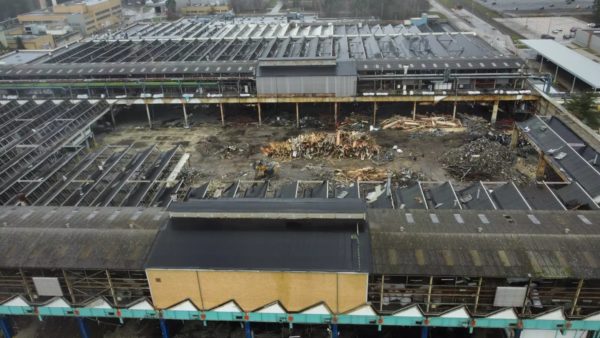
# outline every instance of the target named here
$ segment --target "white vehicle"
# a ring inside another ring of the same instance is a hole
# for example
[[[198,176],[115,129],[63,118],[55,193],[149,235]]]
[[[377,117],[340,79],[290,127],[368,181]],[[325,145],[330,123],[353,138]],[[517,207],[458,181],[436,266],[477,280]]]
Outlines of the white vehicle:
[[[89,99],[89,95],[85,94],[79,94],[75,97],[78,99]]]
[[[140,98],[152,98],[152,94],[148,93],[141,93],[140,96]]]

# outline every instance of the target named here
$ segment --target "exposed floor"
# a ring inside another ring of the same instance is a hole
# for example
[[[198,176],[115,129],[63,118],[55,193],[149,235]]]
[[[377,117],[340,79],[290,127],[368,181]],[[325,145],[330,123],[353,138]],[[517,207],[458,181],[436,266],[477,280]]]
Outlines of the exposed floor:
[[[259,160],[271,160],[279,162],[278,174],[270,181],[273,187],[285,182],[299,180],[316,181],[325,180],[336,181],[341,184],[351,183],[338,171],[346,172],[367,167],[373,167],[393,173],[397,177],[415,177],[422,181],[444,181],[452,179],[443,167],[442,162],[443,154],[472,140],[473,136],[467,132],[443,132],[437,129],[414,132],[395,130],[380,130],[369,133],[386,155],[372,160],[321,158],[306,159],[302,158],[267,159],[260,149],[271,142],[283,141],[302,133],[317,131],[334,132],[333,127],[326,117],[314,118],[315,126],[298,130],[290,120],[263,119],[262,127],[252,121],[253,117],[241,114],[235,121],[229,112],[226,126],[222,128],[216,115],[190,114],[191,129],[182,128],[181,116],[165,114],[161,122],[155,115],[153,124],[154,128],[150,131],[144,113],[136,112],[124,112],[117,116],[117,126],[115,130],[97,134],[97,144],[134,144],[138,147],[144,147],[155,143],[159,149],[168,149],[177,144],[181,145],[184,151],[191,154],[190,161],[192,184],[196,186],[208,181],[219,182],[232,182],[238,180],[255,180],[255,174],[253,166]],[[369,120],[369,116],[363,116],[363,120]],[[502,180],[501,176],[490,179]]]

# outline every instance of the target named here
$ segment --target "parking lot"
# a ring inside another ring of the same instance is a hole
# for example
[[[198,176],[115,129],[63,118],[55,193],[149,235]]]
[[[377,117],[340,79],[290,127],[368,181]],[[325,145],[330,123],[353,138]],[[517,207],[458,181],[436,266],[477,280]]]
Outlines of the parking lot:
[[[555,16],[553,17],[527,17],[509,18],[495,19],[498,21],[509,27],[511,27],[529,39],[540,39],[543,34],[546,34],[554,37],[557,42],[565,44],[570,44],[572,39],[562,37],[565,35],[569,36],[571,33],[571,28],[587,28],[587,23],[581,20],[571,17],[561,17]]]

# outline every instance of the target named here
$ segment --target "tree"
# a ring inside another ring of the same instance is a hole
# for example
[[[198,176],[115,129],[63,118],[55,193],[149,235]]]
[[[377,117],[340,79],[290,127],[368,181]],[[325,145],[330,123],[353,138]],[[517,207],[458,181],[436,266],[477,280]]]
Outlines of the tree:
[[[600,24],[600,0],[595,0],[593,6],[593,19],[595,24]]]
[[[600,113],[595,102],[596,96],[593,92],[584,92],[583,93],[576,95],[569,99],[565,105],[568,110],[583,121],[591,127],[595,129],[600,128]]]

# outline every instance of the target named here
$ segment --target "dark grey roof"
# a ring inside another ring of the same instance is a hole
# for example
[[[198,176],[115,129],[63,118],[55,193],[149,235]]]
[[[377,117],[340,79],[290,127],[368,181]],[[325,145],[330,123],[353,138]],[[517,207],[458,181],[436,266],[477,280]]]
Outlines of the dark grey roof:
[[[457,199],[454,191],[452,186],[450,182],[446,182],[442,184],[434,187],[430,189],[424,189],[425,195],[428,199],[430,203],[429,204],[429,209],[460,209],[460,205]]]
[[[267,199],[256,198],[233,199],[222,198],[224,199],[202,200],[191,200],[184,202],[174,202],[169,207],[169,211],[174,218],[195,218],[199,216],[216,218],[225,217],[229,217],[234,218],[240,215],[258,217],[263,214],[281,215],[282,218],[289,217],[293,214],[298,215],[304,215],[303,218],[337,218],[364,219],[364,214],[366,209],[365,204],[361,199],[336,199],[314,198],[292,199],[285,198]]]
[[[579,212],[478,211],[463,211],[440,210],[434,211],[414,210],[409,213],[403,211],[387,209],[368,212],[373,260],[373,272],[384,274],[451,276],[518,277],[565,278],[600,278],[600,223],[600,213],[587,211]]]
[[[600,201],[600,172],[595,168],[578,153],[564,140],[554,131],[550,128],[546,122],[539,117],[536,116],[524,122],[518,123],[518,126],[523,132],[534,144],[539,150],[548,155],[547,157],[556,166],[563,169],[565,173],[580,184],[587,193],[596,201]],[[558,160],[556,156],[562,153],[565,154],[564,158]]]
[[[363,220],[322,219],[287,219],[283,216],[277,219],[254,218],[250,216],[234,219],[193,217],[185,218],[172,218],[167,227],[159,233],[146,265],[150,268],[171,268],[264,270],[277,271],[344,271],[367,272],[370,268],[370,249],[368,232]],[[231,214],[247,212],[246,208],[232,200],[221,201]],[[334,213],[339,208],[333,207],[328,211],[328,202],[321,199],[320,210],[327,213]],[[262,200],[266,207],[278,208],[270,201]],[[304,200],[295,200],[300,207]],[[253,204],[255,209],[263,209],[257,204]],[[198,204],[193,204],[189,207],[195,209]],[[357,227],[359,231],[356,239]],[[177,209],[181,210],[182,204]]]
[[[519,190],[525,198],[530,206],[535,210],[566,210],[564,206],[556,196],[546,185],[542,184],[535,184],[533,185],[520,186]]]
[[[396,206],[400,209],[425,209],[427,208],[425,200],[420,187],[418,183],[411,186],[399,188],[396,189],[396,195],[398,200]]]
[[[494,189],[490,194],[496,205],[498,209],[519,210],[527,210],[531,209],[530,207],[519,191],[513,183],[509,182],[504,184],[499,187]]]
[[[458,192],[457,193],[458,198],[466,209],[485,210],[494,210],[495,208],[494,203],[490,199],[485,187],[480,183],[482,182],[477,182],[466,188]]]
[[[167,222],[167,213],[159,209],[115,208],[64,208],[42,207],[1,207],[0,212],[0,253],[0,268],[44,268],[87,269],[125,269],[138,270],[143,269],[143,265],[160,226]]]

